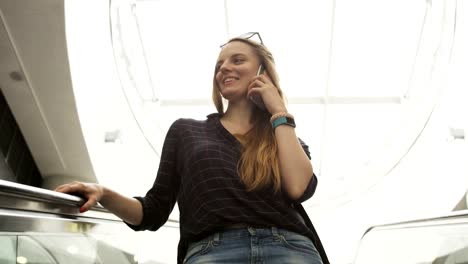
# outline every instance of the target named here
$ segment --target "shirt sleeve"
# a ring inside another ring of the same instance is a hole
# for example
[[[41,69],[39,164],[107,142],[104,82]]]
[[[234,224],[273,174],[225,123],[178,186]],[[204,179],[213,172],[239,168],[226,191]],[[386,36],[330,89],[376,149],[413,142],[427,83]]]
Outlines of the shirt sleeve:
[[[177,170],[178,132],[177,126],[179,119],[172,124],[167,133],[163,146],[158,172],[154,184],[144,197],[134,197],[142,204],[143,210],[143,218],[140,225],[133,225],[126,223],[130,228],[137,231],[144,230],[157,230],[163,225],[164,225],[173,209],[177,200],[178,193],[180,186],[180,176]]]
[[[296,203],[301,203],[307,200],[312,197],[315,192],[318,182],[316,175],[314,173],[306,189],[301,197],[294,201]],[[298,139],[305,153],[309,159],[310,161],[311,159],[311,157],[308,145],[302,140],[299,137]]]

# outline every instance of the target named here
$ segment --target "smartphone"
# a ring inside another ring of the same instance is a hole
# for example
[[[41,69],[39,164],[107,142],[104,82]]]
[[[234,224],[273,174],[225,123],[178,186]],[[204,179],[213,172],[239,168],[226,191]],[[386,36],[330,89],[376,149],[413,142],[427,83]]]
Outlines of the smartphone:
[[[260,95],[252,95],[250,98],[254,104],[258,107],[263,110],[266,110],[264,103]],[[257,77],[258,76],[263,73],[265,69],[264,68],[263,64],[261,64],[258,69],[257,73]]]
[[[264,72],[264,67],[262,63],[259,67],[257,72],[257,76],[258,76]]]

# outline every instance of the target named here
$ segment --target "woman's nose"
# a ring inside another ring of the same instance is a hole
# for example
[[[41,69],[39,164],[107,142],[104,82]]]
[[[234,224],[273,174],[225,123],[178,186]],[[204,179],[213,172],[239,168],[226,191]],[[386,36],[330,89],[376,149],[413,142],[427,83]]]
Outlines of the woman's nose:
[[[220,70],[223,74],[224,73],[228,72],[232,70],[230,65],[226,63],[224,63],[220,66]]]

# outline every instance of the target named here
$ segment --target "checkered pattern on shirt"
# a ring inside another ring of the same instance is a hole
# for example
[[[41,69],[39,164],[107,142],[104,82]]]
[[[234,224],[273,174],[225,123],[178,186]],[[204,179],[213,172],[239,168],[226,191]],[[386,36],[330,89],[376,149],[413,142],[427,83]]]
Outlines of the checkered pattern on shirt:
[[[135,197],[143,204],[144,216],[142,222],[139,226],[129,226],[136,230],[156,230],[166,222],[177,200],[180,212],[180,228],[181,238],[179,244],[178,261],[183,260],[188,244],[203,238],[230,225],[240,223],[248,225],[261,227],[272,226],[283,228],[306,235],[314,239],[316,235],[297,217],[298,213],[293,206],[294,202],[289,200],[280,193],[276,193],[270,188],[259,191],[247,192],[237,173],[237,165],[240,155],[240,143],[220,123],[220,114],[213,114],[208,116],[208,120],[200,121],[189,119],[179,119],[172,124],[167,133],[162,152],[158,173],[153,186],[147,193],[145,197]],[[317,183],[314,176],[300,202],[312,196]],[[308,147],[301,141],[303,148],[310,159]]]

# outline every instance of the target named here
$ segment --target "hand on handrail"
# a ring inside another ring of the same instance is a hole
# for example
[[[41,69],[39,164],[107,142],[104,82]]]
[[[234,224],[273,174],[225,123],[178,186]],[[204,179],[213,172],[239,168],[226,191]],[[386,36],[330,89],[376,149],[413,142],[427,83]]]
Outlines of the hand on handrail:
[[[96,205],[103,197],[104,189],[101,185],[94,183],[87,183],[74,181],[70,183],[58,186],[55,191],[79,196],[86,200],[84,204],[80,207],[79,211],[82,213],[88,211],[92,207]]]

